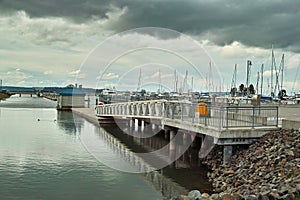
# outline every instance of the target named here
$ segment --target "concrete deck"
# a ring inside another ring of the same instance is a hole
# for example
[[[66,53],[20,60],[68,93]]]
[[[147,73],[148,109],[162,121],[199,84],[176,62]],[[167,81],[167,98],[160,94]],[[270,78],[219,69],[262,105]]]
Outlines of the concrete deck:
[[[95,114],[95,109],[93,108],[72,108],[72,112],[86,119],[90,122],[98,126],[100,126],[98,119],[98,118]]]
[[[300,105],[296,104],[298,105],[280,105],[279,108],[279,118],[283,119],[282,120],[282,128],[285,129],[292,129],[299,130],[300,128]]]

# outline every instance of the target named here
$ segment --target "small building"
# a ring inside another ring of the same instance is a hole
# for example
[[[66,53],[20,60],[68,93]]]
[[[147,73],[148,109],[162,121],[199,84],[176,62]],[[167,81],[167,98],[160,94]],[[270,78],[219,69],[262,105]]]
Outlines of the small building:
[[[63,88],[59,93],[58,99],[57,102],[57,110],[71,110],[71,108],[80,108],[84,107],[85,103],[85,94],[81,89],[75,88]]]

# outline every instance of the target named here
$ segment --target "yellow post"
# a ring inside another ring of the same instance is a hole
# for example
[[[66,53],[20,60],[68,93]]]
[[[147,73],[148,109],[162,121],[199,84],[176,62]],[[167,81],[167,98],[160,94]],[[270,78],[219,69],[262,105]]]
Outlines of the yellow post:
[[[208,114],[208,107],[206,103],[204,102],[199,102],[197,108],[196,107],[196,112],[198,112],[200,116],[207,116]]]

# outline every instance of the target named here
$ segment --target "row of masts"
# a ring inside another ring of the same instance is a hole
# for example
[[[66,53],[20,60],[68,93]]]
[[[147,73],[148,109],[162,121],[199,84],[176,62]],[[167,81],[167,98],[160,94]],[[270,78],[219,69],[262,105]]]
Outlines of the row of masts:
[[[278,69],[277,70],[275,55],[272,47],[272,56],[271,71],[271,75],[270,80],[271,78],[271,83],[268,83],[268,89],[270,96],[274,97],[277,91],[279,91],[277,92],[283,91],[284,69],[284,53],[282,56],[280,64]],[[264,64],[262,64],[260,69],[261,70],[257,72],[256,89],[256,93],[263,95],[264,77]],[[246,88],[250,88],[249,87],[251,83],[251,73],[252,61],[248,60],[247,59],[246,78]],[[235,64],[234,69],[233,75],[232,77],[231,88],[237,88],[237,64]],[[274,81],[274,74],[275,76],[275,84],[273,83]],[[270,90],[271,87],[271,92]]]
[[[177,70],[174,70],[174,92],[177,93],[183,93],[188,92],[186,93],[193,92],[193,88],[194,82],[193,77],[191,77],[191,82],[189,85],[188,80],[188,71],[185,72],[185,76],[183,80],[184,81],[179,84],[179,78]],[[161,72],[159,68],[158,70],[158,93],[162,93],[164,90],[162,85],[161,76]],[[137,92],[141,91],[142,87],[142,72],[140,67],[139,74],[139,75],[137,87]]]
[[[283,91],[284,69],[284,53],[282,56],[280,64],[278,70],[274,53],[272,46],[272,56],[271,71],[270,84],[267,78],[268,86],[268,92],[267,92],[270,96],[274,97],[277,92]],[[177,93],[193,92],[193,87],[194,81],[192,76],[191,82],[192,83],[188,84],[188,71],[186,71],[183,81],[179,85],[179,78],[177,70],[174,70],[174,92]],[[262,64],[260,69],[257,73],[256,85],[255,89],[257,94],[263,94],[264,82],[264,64]],[[214,85],[212,67],[211,62],[209,62],[209,67],[208,76],[206,73],[206,91],[211,92],[215,89]],[[246,80],[246,86],[248,96],[249,92],[248,88],[254,85],[251,82],[252,61],[247,59]],[[237,76],[238,78],[237,69],[237,63],[234,67],[234,72],[232,77],[231,88],[237,88]],[[158,73],[158,91],[159,93],[163,92],[163,88],[161,78],[161,72],[159,68]],[[141,85],[142,85],[141,81],[142,73],[140,67],[139,76],[137,90],[138,91],[142,90]],[[274,85],[274,80],[276,81]],[[274,78],[275,75],[275,79]]]

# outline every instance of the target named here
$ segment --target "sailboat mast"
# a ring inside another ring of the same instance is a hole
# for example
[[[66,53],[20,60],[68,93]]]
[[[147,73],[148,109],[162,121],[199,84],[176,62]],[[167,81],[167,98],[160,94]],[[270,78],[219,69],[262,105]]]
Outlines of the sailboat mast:
[[[284,73],[283,75],[284,71],[284,53],[282,56],[282,60],[281,65],[282,63],[281,68],[281,92],[283,89],[283,83]]]
[[[158,77],[159,81],[158,79],[159,83],[159,88],[158,89],[160,94],[161,92],[161,76],[160,69],[159,67]]]
[[[233,75],[232,79],[231,88],[236,88],[236,72],[237,64],[235,64]]]
[[[271,96],[273,96],[273,72],[274,68],[273,70],[274,66],[274,57],[273,44],[272,47],[272,55],[271,70]]]
[[[213,90],[213,86],[211,78],[212,80],[212,73],[211,64],[211,60],[209,63],[209,73],[208,77],[209,81],[208,79],[209,83],[209,88],[208,86],[209,91],[210,93],[212,88]]]
[[[139,71],[139,76],[137,88],[137,92],[141,90],[141,67]]]
[[[178,93],[177,92],[177,86],[178,82],[177,77],[177,72],[178,71],[174,70],[174,81],[175,79],[174,84],[174,92]]]
[[[264,68],[264,64],[262,64],[261,69],[261,89],[260,93],[262,96],[263,92],[263,76]]]
[[[257,76],[256,89],[257,93],[256,91],[257,94],[259,90],[259,82],[260,76],[260,72],[257,72]]]
[[[247,60],[247,70],[246,85],[247,93],[249,96],[249,84],[250,80],[251,68],[252,62],[249,60]]]
[[[192,76],[191,83],[191,94],[193,91],[193,78]]]

